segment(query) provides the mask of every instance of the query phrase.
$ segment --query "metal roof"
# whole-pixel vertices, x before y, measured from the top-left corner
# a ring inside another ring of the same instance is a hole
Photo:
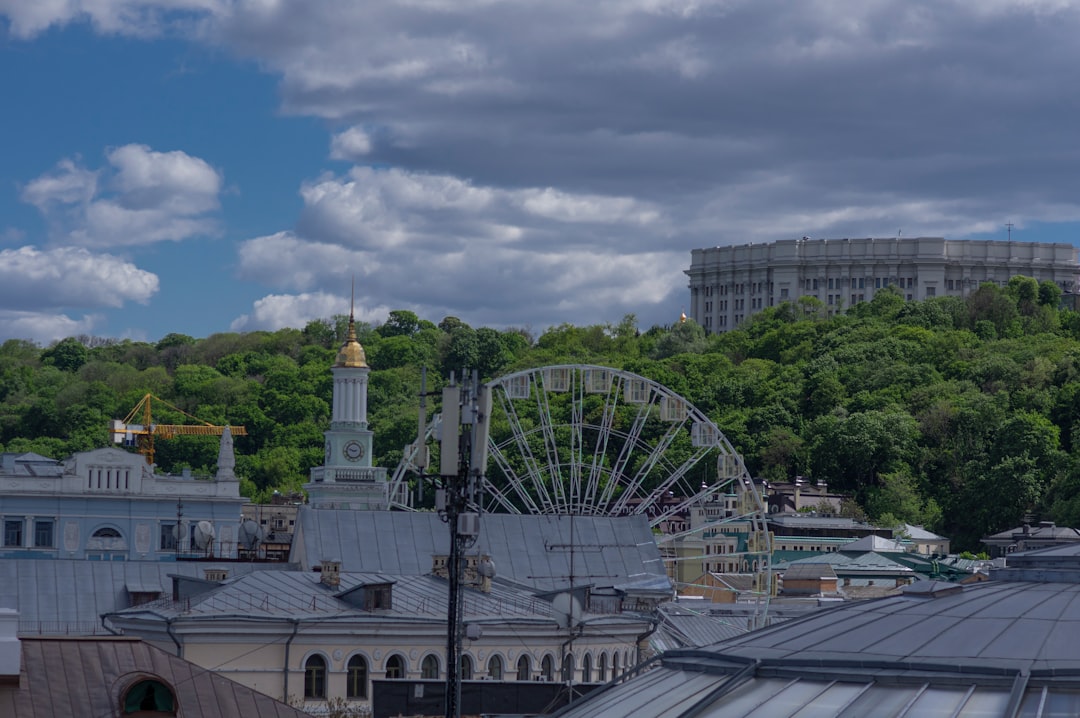
[[[448,585],[446,580],[432,575],[388,577],[376,574],[340,573],[340,586],[333,587],[322,584],[318,573],[295,571],[252,572],[190,598],[174,602],[170,597],[118,611],[116,616],[161,621],[192,619],[292,620],[322,622],[334,620],[382,622],[404,620],[445,625],[447,614]],[[489,593],[473,587],[464,587],[462,609],[464,617],[471,623],[539,622],[550,625],[557,620],[551,603],[535,596],[531,591],[495,580]],[[342,596],[361,586],[392,582],[392,608],[365,610],[345,601]],[[584,617],[593,625],[606,622],[642,621],[641,617],[633,614],[596,614],[585,611]]]
[[[481,517],[479,539],[467,553],[490,554],[499,576],[536,588],[545,590],[586,583],[603,587],[619,586],[671,592],[672,588],[646,517],[641,515],[619,517],[487,514]],[[316,509],[304,505],[298,513],[292,559],[305,569],[318,565],[323,558],[338,557],[342,563],[342,571],[411,575],[430,573],[433,555],[449,553],[449,530],[436,513]]]
[[[22,665],[18,686],[0,686],[0,714],[8,718],[40,718],[44,716],[118,716],[123,692],[140,679],[159,679],[174,691],[178,715],[209,718],[259,716],[271,718],[302,718],[308,714],[259,692],[135,639],[110,637],[106,638],[21,638]]]
[[[825,562],[819,562],[808,560],[792,563],[783,575],[784,581],[797,580],[815,580],[825,578],[836,579],[837,577],[832,565]]]
[[[997,717],[1077,715],[1080,711],[1080,656],[1075,647],[1080,630],[1080,546],[1069,554],[1059,548],[1025,555],[1026,566],[994,572],[1000,579],[966,586],[930,581],[892,597],[844,604],[704,648],[667,651],[646,671],[621,685],[611,684],[558,716],[601,718],[624,716],[874,716],[915,718],[928,715]],[[1059,574],[1074,576],[1072,581],[1046,580]],[[1072,573],[1060,565],[1072,556]]]
[[[882,574],[895,575],[914,575],[914,570],[910,567],[892,560],[885,555],[872,552],[854,553],[840,551],[818,554],[785,562],[776,562],[775,569],[780,570],[801,564],[830,564],[838,574],[847,573]]]
[[[699,610],[675,603],[666,603],[659,607],[660,626],[657,631],[650,639],[651,646],[659,650],[667,650],[678,648],[707,646],[746,633],[745,622],[730,616],[711,616],[706,606]]]
[[[898,552],[903,554],[907,549],[901,541],[893,539],[887,539],[876,535],[870,534],[843,545],[842,551]]]
[[[923,527],[909,524],[905,524],[903,531],[909,539],[916,540],[948,540],[947,537],[941,536],[927,530]]]
[[[208,562],[109,562],[72,559],[0,559],[0,607],[17,609],[20,617],[19,635],[91,635],[107,633],[100,624],[100,615],[130,606],[129,592],[171,592],[171,574],[202,578],[206,568],[227,568],[229,575],[234,576],[251,572],[276,571],[291,568],[285,564],[263,564]]]

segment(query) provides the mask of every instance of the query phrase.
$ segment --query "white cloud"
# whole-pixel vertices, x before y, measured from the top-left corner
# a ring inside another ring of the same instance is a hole
[[[328,319],[333,316],[348,313],[350,306],[350,298],[320,292],[295,295],[269,295],[254,302],[252,313],[240,316],[231,323],[231,331],[275,330],[284,327],[303,328],[309,322],[316,319]],[[389,310],[386,306],[366,307],[357,305],[354,309],[354,316],[359,321],[375,323],[384,321],[388,315]]]
[[[229,4],[221,0],[0,0],[0,12],[10,18],[12,35],[22,38],[30,38],[52,27],[85,20],[91,22],[98,31],[107,34],[146,36],[159,34],[178,14],[185,16],[190,12],[224,11]]]
[[[25,339],[44,346],[63,338],[85,334],[92,335],[95,328],[101,324],[103,319],[101,315],[87,315],[78,320],[63,314],[28,312],[0,309],[0,337]]]
[[[302,183],[303,210],[291,230],[240,244],[238,271],[280,293],[244,321],[271,323],[289,315],[280,306],[354,274],[369,284],[369,305],[415,306],[495,322],[603,321],[630,310],[663,321],[684,294],[691,247],[792,237],[939,234],[955,237],[1002,227],[1080,218],[1080,178],[1075,171],[1074,72],[1080,61],[1080,6],[1063,0],[871,0],[855,3],[838,0],[551,0],[541,3],[486,0],[379,2],[280,0],[0,0],[15,36],[28,37],[53,24],[86,20],[103,32],[151,33],[165,26],[279,75],[283,111],[327,120],[330,158],[368,165]],[[70,159],[23,188],[23,198],[47,215],[54,239],[98,247],[165,241],[213,232],[222,176],[200,159],[132,145],[112,153],[103,169]]]
[[[97,191],[98,172],[88,170],[77,165],[71,159],[64,159],[59,162],[55,171],[34,179],[23,188],[22,199],[45,213],[60,205],[84,205],[89,203]]]
[[[72,247],[44,250],[25,246],[17,249],[0,250],[0,307],[10,310],[33,311],[71,307],[121,307],[126,302],[147,303],[159,288],[158,277],[114,256],[103,254],[93,254],[85,249]]]
[[[375,255],[334,244],[303,240],[291,232],[281,232],[273,235],[255,238],[244,242],[238,248],[240,270],[243,276],[271,286],[302,291],[329,284],[346,285],[354,277],[361,281],[368,275],[379,271],[380,267]]]
[[[357,125],[332,136],[330,155],[331,159],[357,161],[370,153],[372,149],[372,141],[370,135],[362,128]]]
[[[49,224],[51,240],[94,248],[141,245],[215,234],[218,230],[216,219],[212,215],[219,207],[222,176],[203,160],[180,151],[158,152],[139,144],[130,144],[107,151],[108,168],[89,170],[68,159],[62,160],[55,170],[31,181],[22,189],[22,200],[38,208]]]
[[[411,308],[435,320],[449,314],[490,325],[579,321],[584,317],[618,316],[644,305],[667,302],[673,283],[682,283],[684,251],[641,251],[635,248],[655,244],[659,211],[632,198],[583,195],[547,188],[512,190],[478,186],[450,176],[357,168],[344,177],[325,176],[302,190],[306,205],[299,230],[247,240],[239,249],[239,276],[279,289],[306,292],[322,286],[345,285],[353,275],[367,305]],[[303,303],[291,296],[271,296],[256,312],[258,319],[243,316],[233,328],[296,321],[293,306],[311,301],[312,294],[302,294]],[[309,319],[319,313],[302,312]]]
[[[627,197],[608,197],[592,195],[573,195],[550,188],[539,190],[520,190],[509,194],[527,211],[538,216],[563,222],[651,224],[659,219],[659,211]]]
[[[203,160],[180,151],[156,152],[144,145],[131,144],[109,150],[106,157],[117,172],[110,182],[128,207],[162,209],[181,215],[197,214],[218,208],[218,198],[222,185],[222,179],[219,173]]]

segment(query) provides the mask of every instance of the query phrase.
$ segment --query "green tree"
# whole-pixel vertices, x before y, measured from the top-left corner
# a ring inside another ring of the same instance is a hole
[[[77,339],[69,337],[56,343],[42,353],[42,363],[54,366],[61,371],[70,372],[75,372],[85,364],[89,357],[89,350]]]
[[[418,317],[414,312],[406,310],[391,310],[386,321],[376,330],[382,337],[401,336],[408,336],[413,334],[420,329],[420,321]]]

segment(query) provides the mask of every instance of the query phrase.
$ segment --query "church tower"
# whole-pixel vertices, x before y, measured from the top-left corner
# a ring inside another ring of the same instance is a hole
[[[332,369],[333,381],[333,398],[330,427],[325,433],[325,465],[311,469],[311,482],[304,487],[314,508],[360,509],[388,509],[386,469],[372,466],[372,452],[373,434],[367,426],[367,393],[369,369],[364,350],[357,339],[353,314],[351,310],[347,336],[339,351]]]

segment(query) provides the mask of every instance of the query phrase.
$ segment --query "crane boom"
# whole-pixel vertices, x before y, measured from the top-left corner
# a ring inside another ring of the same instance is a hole
[[[113,443],[132,443],[138,446],[138,451],[145,456],[148,464],[154,464],[154,437],[166,439],[181,435],[222,435],[227,428],[232,435],[247,436],[245,426],[220,426],[211,424],[191,415],[168,402],[148,392],[123,420],[113,420],[111,427]],[[152,417],[151,405],[153,401],[163,404],[173,410],[199,423],[200,424],[154,424]],[[143,423],[131,423],[141,415]]]

